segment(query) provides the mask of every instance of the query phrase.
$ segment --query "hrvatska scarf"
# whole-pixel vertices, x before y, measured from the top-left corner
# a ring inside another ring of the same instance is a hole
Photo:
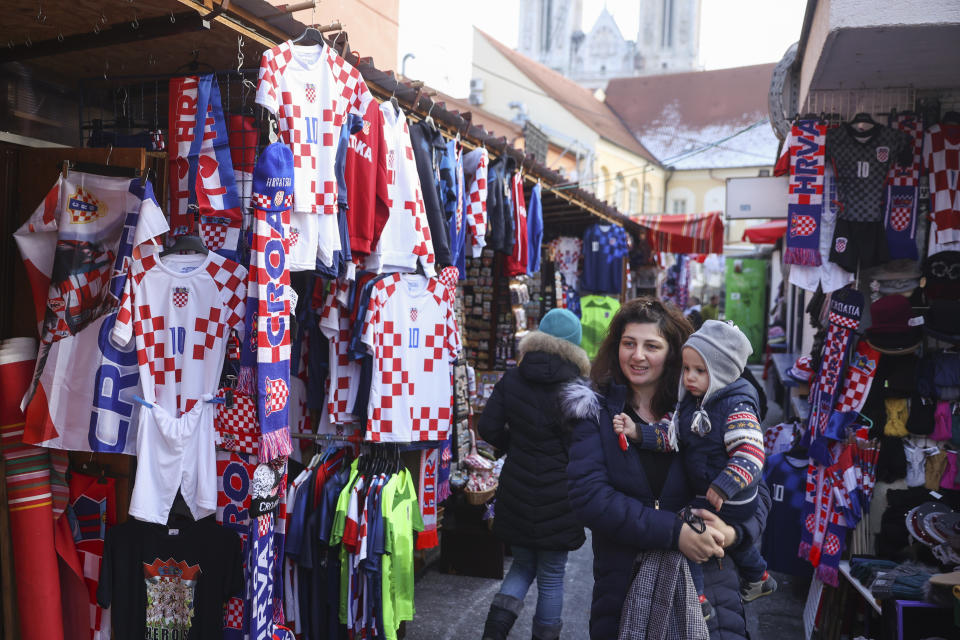
[[[258,411],[261,433],[258,456],[262,463],[292,453],[289,426],[289,385],[291,349],[289,324],[291,311],[287,237],[289,232],[292,197],[292,152],[282,143],[273,143],[263,151],[254,170],[252,203],[254,210],[254,225],[249,268],[247,314],[248,343],[241,351],[240,390],[249,390],[255,375]]]
[[[923,129],[922,123],[916,114],[901,114],[889,125],[908,134],[913,142],[912,164],[904,167],[894,163],[890,168],[887,191],[885,219],[885,230],[888,248],[891,259],[906,259],[917,260],[918,254],[915,237],[916,232],[918,201],[918,191],[922,161]]]
[[[216,76],[211,74],[171,78],[169,105],[170,122],[169,167],[170,197],[169,206],[171,237],[188,234],[194,231],[194,211],[198,211],[200,227],[199,232],[207,248],[234,261],[238,260],[237,254],[242,224],[241,203],[237,189],[228,136]]]
[[[793,126],[789,140],[788,227],[786,237],[786,246],[783,260],[785,264],[818,266],[822,263],[819,248],[820,224],[824,193],[825,149],[826,125],[811,119],[797,121]]]

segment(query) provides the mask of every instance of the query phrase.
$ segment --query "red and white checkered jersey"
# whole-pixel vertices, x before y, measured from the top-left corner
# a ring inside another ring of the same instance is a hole
[[[958,189],[958,175],[960,175],[960,126],[938,124],[929,128],[924,137],[924,163],[929,176],[929,185],[932,204],[932,219],[936,225],[931,230],[931,244],[942,244],[960,241],[960,189]]]
[[[454,293],[436,279],[410,274],[392,274],[374,285],[363,328],[362,340],[373,357],[373,367],[368,414],[366,439],[378,442],[438,441],[448,438],[452,415],[452,365],[462,348],[455,316]]]
[[[386,192],[389,215],[375,250],[371,252],[366,261],[366,269],[378,272],[385,271],[414,272],[418,262],[422,265],[425,275],[435,276],[435,255],[422,195],[420,180],[415,163],[405,114],[395,111],[390,101],[380,105],[383,117],[384,143],[387,188]]]
[[[362,117],[373,98],[359,72],[327,45],[297,46],[288,41],[264,52],[261,62],[256,101],[278,117],[281,139],[292,149],[294,160],[294,211],[329,214],[337,213],[337,183],[334,171],[335,158],[340,128],[349,112]]]
[[[204,394],[214,394],[217,390],[230,331],[234,329],[243,337],[247,270],[242,266],[211,251],[206,255],[169,255],[161,259],[151,255],[132,262],[112,335],[113,342],[122,346],[135,339],[143,398],[157,404],[172,415],[178,416],[191,410]]]
[[[362,363],[349,357],[349,345],[351,337],[350,311],[343,308],[338,297],[338,292],[342,294],[349,290],[349,282],[344,279],[334,282],[321,307],[319,325],[322,332],[329,342],[329,370],[327,378],[327,411],[330,424],[340,425],[356,421],[357,417],[353,413],[358,391]]]
[[[480,256],[483,248],[486,244],[487,216],[486,202],[487,198],[487,176],[488,154],[486,148],[477,148],[463,155],[463,168],[467,185],[467,222],[470,238],[471,255],[475,258]]]

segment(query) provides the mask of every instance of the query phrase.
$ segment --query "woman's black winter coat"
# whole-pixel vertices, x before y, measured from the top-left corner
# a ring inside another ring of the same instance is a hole
[[[508,370],[495,387],[479,421],[479,432],[482,438],[507,453],[497,492],[493,532],[508,544],[545,550],[571,550],[579,548],[585,540],[583,527],[572,512],[567,496],[568,439],[564,436],[559,395],[564,385],[590,369],[585,351],[569,342],[537,331],[525,337],[520,344],[522,358],[518,367]]]

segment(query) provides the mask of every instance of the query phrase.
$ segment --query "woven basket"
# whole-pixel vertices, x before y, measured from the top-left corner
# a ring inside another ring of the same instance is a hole
[[[494,497],[496,492],[497,487],[496,487],[483,491],[478,492],[466,490],[464,492],[468,503],[475,506],[483,505]]]

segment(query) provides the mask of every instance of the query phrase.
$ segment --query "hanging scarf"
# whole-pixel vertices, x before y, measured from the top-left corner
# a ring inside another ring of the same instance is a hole
[[[247,583],[247,601],[250,605],[249,626],[249,637],[253,639],[268,638],[272,636],[274,625],[274,546],[273,542],[274,514],[269,513],[251,519],[248,537],[249,543],[249,555],[247,559],[250,578]]]
[[[913,142],[913,160],[910,166],[902,167],[894,163],[890,168],[886,199],[885,230],[890,258],[917,260],[918,254],[915,237],[916,233],[918,201],[918,192],[922,160],[923,130],[922,123],[915,114],[900,114],[890,126],[908,134]]]
[[[212,74],[171,78],[169,103],[170,123],[169,166],[170,194],[169,211],[172,237],[192,233],[194,229],[194,218],[190,206],[199,208],[200,233],[206,247],[232,260],[238,260],[237,252],[242,222],[241,205],[236,186],[228,136],[216,77]],[[198,127],[201,117],[204,124]]]
[[[865,340],[860,340],[855,351],[852,355],[848,366],[843,388],[837,400],[835,408],[836,412],[857,412],[861,411],[872,386],[881,354]]]
[[[809,423],[811,446],[816,443],[816,439],[824,433],[833,410],[845,370],[852,334],[859,324],[863,306],[863,296],[853,288],[845,288],[834,293],[829,306],[829,328],[824,346],[822,362],[811,395],[811,411]]]
[[[788,228],[783,263],[816,266],[822,264],[819,250],[820,224],[824,192],[825,144],[826,126],[816,120],[797,120],[793,127],[790,139],[790,156],[788,202]]]
[[[252,372],[251,361],[256,365],[256,385],[261,433],[259,456],[263,463],[292,452],[289,430],[289,383],[291,350],[289,324],[291,306],[289,298],[290,280],[285,239],[288,233],[290,221],[290,211],[268,212],[254,207],[254,229],[249,268],[247,314],[248,343],[241,353],[240,389],[249,389]]]
[[[424,528],[417,536],[415,549],[427,549],[435,547],[439,544],[437,529],[437,478],[439,463],[438,448],[421,450],[419,482],[419,502],[421,509]]]

